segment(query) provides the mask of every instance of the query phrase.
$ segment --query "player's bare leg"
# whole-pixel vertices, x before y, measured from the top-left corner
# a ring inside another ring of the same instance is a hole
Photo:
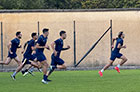
[[[26,59],[25,62],[21,63],[18,58],[17,56],[15,59],[15,60],[18,64],[19,66],[13,74],[13,75],[10,76],[15,80],[15,78],[16,74],[25,66]],[[32,61],[31,60],[31,65],[35,67],[39,68],[37,63],[36,63]]]
[[[103,72],[107,69],[112,65],[114,61],[110,60],[108,64],[106,64],[102,70],[98,72],[101,77],[103,76]]]
[[[13,59],[17,62],[18,66],[20,66],[22,64],[19,59],[18,56]]]
[[[110,67],[113,63],[115,61],[110,60],[108,64],[105,65],[103,69],[104,71]]]
[[[33,76],[35,75],[32,73],[34,69],[35,68],[40,69],[40,65],[37,65],[39,64],[35,61],[30,61],[31,63],[32,64],[28,66],[28,68],[23,71],[22,72],[23,76],[26,76],[28,73],[32,75]]]
[[[43,78],[42,82],[46,84],[48,84],[47,81],[47,74],[48,64],[46,60],[41,62],[42,67],[43,71],[42,69],[44,76],[43,74]]]
[[[1,61],[0,60],[0,64],[7,65],[11,62],[12,59],[9,57],[7,57],[5,62]]]
[[[23,67],[23,65],[20,61],[18,57],[18,56],[13,59],[17,62],[18,66],[17,70],[10,76],[14,79],[12,80],[15,80],[15,76]]]
[[[33,72],[35,66],[37,68],[39,72],[42,72],[41,65],[41,63],[39,62],[36,61],[38,60],[33,60],[35,61],[30,61],[31,63],[32,64],[28,66],[25,70],[21,71],[23,75],[24,76],[26,76],[29,72],[31,75],[35,75],[31,72]]]
[[[40,67],[37,62],[31,61],[29,62],[31,62],[31,66],[33,66],[37,68],[41,68]]]
[[[121,67],[128,59],[124,56],[123,56],[119,59],[123,59],[122,60],[120,63]]]
[[[61,65],[56,66],[58,67],[49,66],[52,68],[47,72],[47,74],[49,77],[56,68],[61,69],[66,69],[67,68],[65,64]]]
[[[48,66],[48,63],[45,61],[43,61],[41,62],[42,66],[44,75],[46,75]]]
[[[30,65],[26,68],[27,71],[34,66]]]
[[[29,71],[28,73],[29,69],[30,69],[34,66],[30,65],[25,69],[26,70],[21,71],[24,77],[25,76],[29,73]],[[32,73],[31,75],[33,75]]]
[[[119,70],[120,66],[122,66],[127,60],[128,59],[124,56],[122,56],[119,58],[123,60],[119,63],[121,64],[118,64],[115,68],[118,73],[120,73],[120,68]]]
[[[26,60],[25,62],[21,63],[14,73],[13,73],[12,77],[16,78],[15,77],[16,75],[20,70],[21,72],[21,70],[25,65]],[[31,66],[33,66],[39,68],[38,64],[36,62],[30,61],[31,62]],[[17,61],[18,63],[18,58]]]
[[[15,77],[18,72],[24,67],[24,63],[22,63],[22,65],[21,63],[13,74],[12,77]]]
[[[40,69],[42,68],[41,64],[42,63],[38,62],[37,63]]]
[[[60,69],[66,69],[67,68],[65,64],[61,65],[58,65],[57,68]]]

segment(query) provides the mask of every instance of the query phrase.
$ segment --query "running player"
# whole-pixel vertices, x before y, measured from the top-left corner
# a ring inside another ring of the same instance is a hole
[[[23,56],[24,56],[22,63],[11,76],[15,81],[15,77],[18,72],[27,64],[31,64],[31,65],[36,67],[39,68],[39,67],[36,61],[36,57],[33,55],[32,54],[33,50],[34,52],[36,48],[35,45],[35,39],[36,41],[38,37],[36,33],[32,33],[31,35],[32,39],[31,40],[27,42],[27,46],[28,45],[25,52]],[[36,62],[33,62],[34,61]]]
[[[44,75],[43,76],[42,83],[47,84],[48,84],[47,77],[47,71],[48,65],[47,60],[43,52],[45,48],[46,49],[50,50],[49,46],[45,43],[47,43],[47,38],[49,34],[49,29],[44,28],[43,30],[43,34],[39,36],[39,37],[36,44],[36,52],[35,56],[37,57],[37,62],[38,60],[41,64],[43,70],[42,70]]]
[[[120,73],[120,69],[119,71],[120,66],[122,66],[127,60],[127,59],[124,55],[120,53],[120,49],[125,48],[126,48],[126,45],[123,45],[123,40],[125,36],[123,32],[119,32],[118,37],[119,38],[114,38],[113,41],[113,45],[112,46],[114,49],[113,50],[111,54],[110,60],[108,64],[106,64],[106,65],[102,70],[98,72],[101,77],[103,76],[103,72],[112,65],[116,58],[122,59],[122,62],[121,60],[120,64],[118,64],[115,68],[115,70],[119,73]],[[116,44],[115,49],[114,46],[114,42],[116,39]]]
[[[32,75],[33,76],[34,76],[33,72],[34,70],[34,66],[33,66],[30,64],[26,69],[21,71],[24,77],[25,76],[28,74],[28,73]],[[28,40],[24,45],[23,49],[22,54],[24,54],[24,52],[29,42]],[[41,72],[42,72],[41,67],[42,66],[38,66],[40,67],[40,69],[36,68]],[[40,65],[39,61],[38,63],[37,61],[38,65]],[[32,52],[35,53],[35,50]]]
[[[60,34],[60,38],[55,41],[51,44],[51,48],[53,49],[53,53],[51,57],[51,66],[49,67],[51,67],[49,71],[48,72],[48,77],[56,68],[61,69],[66,69],[66,67],[65,63],[60,57],[60,55],[61,51],[70,49],[70,47],[68,44],[67,48],[63,48],[63,40],[66,39],[66,32],[65,31],[61,31]]]
[[[19,67],[21,64],[21,63],[16,53],[17,49],[20,48],[21,48],[20,41],[20,40],[22,37],[22,35],[20,31],[19,31],[17,32],[16,33],[16,39],[15,37],[12,41],[11,39],[11,43],[10,41],[7,47],[8,47],[8,55],[6,61],[4,62],[1,61],[0,64],[7,65],[12,61],[13,58],[17,63]]]

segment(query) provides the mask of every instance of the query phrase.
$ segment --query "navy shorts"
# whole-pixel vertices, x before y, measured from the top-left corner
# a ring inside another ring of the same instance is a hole
[[[36,56],[37,60],[37,61],[41,62],[46,60],[46,58],[44,54],[42,53],[35,53],[37,54],[33,54]]]
[[[111,60],[113,61],[117,58],[119,58],[124,55],[120,53],[116,53],[112,52],[110,59]]]
[[[51,57],[51,64],[52,66],[63,65],[64,63],[64,61],[60,58],[53,55]]]
[[[16,53],[10,54],[8,51],[8,56],[6,57],[11,57],[9,58],[13,59],[17,57],[17,54]]]
[[[22,63],[27,64],[31,64],[30,60],[33,61],[37,58],[33,55],[27,55],[29,56],[24,56],[23,61],[22,59]]]

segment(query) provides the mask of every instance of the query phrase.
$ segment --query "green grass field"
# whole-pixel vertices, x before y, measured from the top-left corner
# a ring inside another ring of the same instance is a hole
[[[10,77],[11,72],[9,73],[6,72],[0,73],[0,92],[140,92],[140,70],[121,70],[121,73],[119,74],[114,70],[108,70],[104,72],[104,76],[101,78],[99,77],[98,72],[99,71],[55,71],[50,77],[53,81],[48,84],[41,84],[42,74],[37,72],[36,71],[35,76],[33,76],[29,75],[25,77],[22,76],[20,72],[16,77],[16,81],[13,81]]]

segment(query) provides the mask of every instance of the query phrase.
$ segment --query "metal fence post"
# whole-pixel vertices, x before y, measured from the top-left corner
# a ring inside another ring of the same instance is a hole
[[[76,26],[75,28],[76,24],[75,26],[75,21],[73,21],[74,25],[73,24],[74,30],[74,67],[76,64]]]
[[[1,61],[3,61],[3,23],[1,21]],[[2,68],[3,70],[3,66],[2,64]]]
[[[110,28],[111,26],[110,32],[110,36],[111,48],[111,53],[112,51],[112,20],[110,20]]]
[[[39,21],[37,22],[38,28],[38,37],[40,34],[40,22]]]

